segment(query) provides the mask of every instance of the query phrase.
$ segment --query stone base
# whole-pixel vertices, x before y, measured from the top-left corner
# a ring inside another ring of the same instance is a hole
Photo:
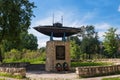
[[[63,64],[65,61],[68,65],[69,70],[70,68],[70,44],[67,40],[66,42],[62,41],[49,41],[47,42],[46,51],[46,71],[57,71],[56,66],[57,63],[60,63],[62,66],[63,68]]]

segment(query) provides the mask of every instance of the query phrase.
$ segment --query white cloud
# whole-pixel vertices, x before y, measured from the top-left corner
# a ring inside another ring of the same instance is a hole
[[[43,47],[47,46],[46,45],[47,40],[48,41],[47,39],[49,38],[40,38],[38,41],[38,46],[39,44],[38,48]]]
[[[93,12],[89,12],[87,13],[83,16],[82,17],[80,21],[83,23],[87,21],[88,20],[92,19],[95,15],[95,13]]]
[[[40,20],[36,21],[35,24],[36,26],[41,25],[48,25],[52,24],[52,17],[47,17],[47,18]]]
[[[111,27],[111,25],[107,23],[98,23],[100,24],[95,24],[96,31],[97,30],[102,31],[106,31],[107,29]]]
[[[118,29],[117,29],[116,33],[120,35],[120,28]]]
[[[95,24],[95,29],[97,30],[98,34],[100,40],[103,40],[104,39],[103,35],[105,35],[105,32],[112,26],[110,24],[106,23],[98,23],[100,24]]]
[[[118,10],[120,13],[120,6],[119,4]]]
[[[102,36],[106,34],[105,33],[104,31],[100,31],[99,33],[98,31],[99,40],[101,41],[105,38]]]

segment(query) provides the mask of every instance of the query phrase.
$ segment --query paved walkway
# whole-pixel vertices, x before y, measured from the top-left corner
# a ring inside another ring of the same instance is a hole
[[[120,77],[120,75],[114,75],[108,76],[96,77],[88,78],[84,78],[78,79],[76,74],[74,73],[69,73],[65,72],[59,73],[51,73],[43,71],[38,71],[40,72],[36,71],[38,72],[33,71],[31,72],[27,72],[27,77],[28,77],[32,80],[101,80],[103,78],[116,77]]]
[[[54,80],[67,80],[76,79],[77,78],[77,74],[76,76],[75,73],[59,72],[61,73],[53,73],[42,71],[37,72],[33,71],[31,72],[27,72],[27,77],[31,78],[29,79],[38,80],[49,80],[47,79]]]
[[[29,79],[15,79],[11,78],[3,77],[0,76],[0,79],[11,80],[102,80],[104,78],[116,77],[120,77],[120,73],[119,75],[115,75],[105,76],[99,77],[85,78],[78,79],[76,74],[74,73],[69,73],[65,72],[59,73],[51,73],[43,71],[30,71],[32,72],[27,72],[26,75],[28,78]]]

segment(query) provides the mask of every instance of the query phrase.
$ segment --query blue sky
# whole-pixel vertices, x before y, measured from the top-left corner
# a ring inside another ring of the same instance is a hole
[[[97,31],[99,35],[99,39],[102,40],[104,39],[103,34],[104,36],[104,32],[106,32],[108,28],[113,27],[118,28],[117,33],[120,34],[120,0],[31,0],[29,1],[34,2],[37,7],[33,9],[34,15],[37,17],[32,18],[31,24],[29,32],[30,33],[34,34],[36,37],[37,35],[39,47],[42,47],[46,45],[46,41],[49,41],[49,37],[40,33],[36,31],[31,27],[34,27],[40,25],[52,25],[52,17],[54,13],[55,22],[61,22],[61,16],[63,16],[63,25],[71,27],[80,27],[84,25],[84,26],[89,25],[93,25],[95,26],[95,30]]]

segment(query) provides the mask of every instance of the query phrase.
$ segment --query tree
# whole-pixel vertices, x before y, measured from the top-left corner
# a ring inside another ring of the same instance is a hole
[[[32,34],[28,34],[27,32],[22,32],[20,35],[20,44],[18,47],[16,43],[14,43],[14,41],[3,40],[2,45],[2,50],[1,48],[2,53],[10,51],[12,49],[16,49],[20,50],[27,49],[32,50],[36,50],[38,46],[37,41],[37,37]]]
[[[37,50],[38,45],[37,42],[37,37],[32,34],[24,33],[22,33],[21,36],[21,49],[25,49],[23,48],[33,50]]]
[[[68,39],[70,39],[70,45],[71,43],[70,47],[71,57],[73,59],[80,59],[81,52],[80,51],[80,46],[81,42],[79,38],[76,36],[72,36]]]
[[[115,35],[117,36],[118,46],[117,57],[120,57],[120,34]]]
[[[81,52],[84,53],[88,54],[88,58],[91,59],[91,54],[94,54],[99,52],[99,42],[97,32],[95,32],[94,26],[85,26],[87,27],[82,27],[83,31],[82,29],[83,32],[81,32],[82,39],[81,44]]]
[[[107,51],[108,57],[115,57],[118,49],[119,43],[118,45],[117,37],[116,33],[115,33],[117,29],[112,27],[110,28],[109,28],[107,32],[105,32],[103,43],[103,44],[105,48],[106,53]]]
[[[32,9],[35,7],[34,4],[35,3],[30,3],[29,0],[0,0],[0,60],[2,61],[1,49],[2,45],[2,41],[5,40],[12,41],[17,44],[18,44],[19,47],[20,42],[19,44],[20,38],[20,33],[24,31],[26,32],[30,25],[31,17],[34,16],[33,13]]]
[[[77,43],[80,47],[81,41],[78,36],[70,36],[69,39],[70,41],[74,41],[76,45]]]
[[[17,44],[14,43],[14,41],[2,40],[1,51],[3,53],[4,53],[11,50],[11,49],[15,49],[16,46],[17,48]]]

